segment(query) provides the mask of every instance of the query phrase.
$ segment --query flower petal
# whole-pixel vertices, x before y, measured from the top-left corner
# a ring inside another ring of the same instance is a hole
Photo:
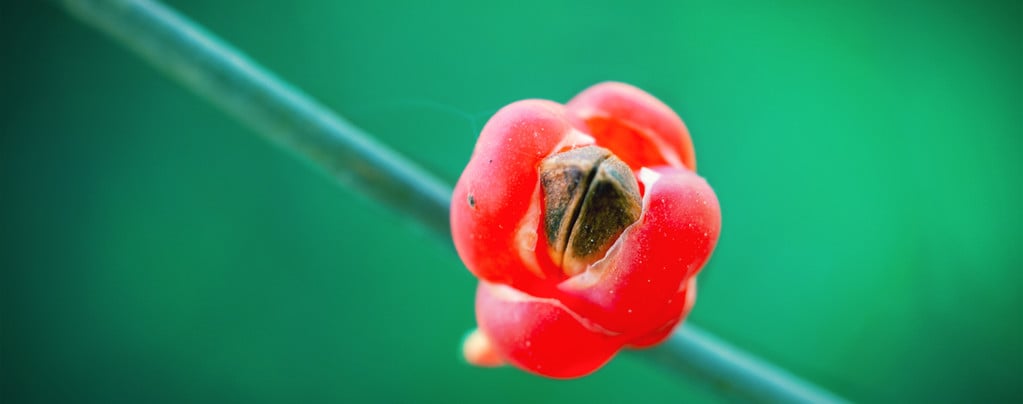
[[[705,180],[687,169],[666,167],[654,168],[659,175],[653,184],[646,184],[648,192],[644,199],[644,213],[638,222],[626,232],[603,260],[596,263],[585,272],[562,283],[558,289],[575,298],[563,300],[568,307],[607,329],[632,335],[645,335],[680,317],[683,306],[679,304],[679,292],[707,261],[718,239],[721,223],[720,210],[716,196]]]
[[[580,377],[593,372],[609,360],[625,344],[622,337],[591,328],[585,321],[567,309],[557,300],[530,296],[509,287],[481,281],[477,291],[476,311],[479,328],[492,342],[497,352],[506,360],[526,370],[549,377],[560,378]]]
[[[593,86],[583,91],[566,104],[569,118],[574,126],[594,137],[597,144],[611,150],[634,169],[664,165],[688,168],[695,171],[696,165],[695,152],[688,130],[682,120],[672,109],[650,94],[630,85],[616,82],[605,82]]]
[[[552,152],[573,130],[564,115],[564,107],[554,102],[538,100],[527,100],[514,103],[503,108],[488,121],[478,140],[472,157],[455,188],[451,208],[451,229],[456,248],[463,261],[475,275],[488,281],[507,284],[527,290],[536,288],[543,275],[538,267],[533,251],[539,238],[536,228],[523,228],[523,221],[533,216],[538,227],[537,190],[538,173],[536,168],[540,161]]]

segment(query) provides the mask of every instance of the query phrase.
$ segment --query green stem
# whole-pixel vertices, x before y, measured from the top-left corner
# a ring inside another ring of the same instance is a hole
[[[87,23],[106,32],[145,58],[156,67],[222,108],[260,133],[324,169],[344,184],[385,203],[443,234],[449,233],[448,214],[450,188],[407,159],[385,146],[297,89],[284,82],[217,37],[158,2],[123,0],[65,0],[64,4],[71,13]]]
[[[344,184],[385,203],[434,230],[445,240],[450,240],[448,217],[450,188],[407,159],[375,141],[367,134],[255,63],[244,55],[196,24],[156,1],[140,0],[62,0],[66,9],[81,20],[106,32],[147,59],[150,63],[249,125],[258,132],[326,170]],[[666,343],[655,349],[639,351],[635,354],[704,382],[722,393],[742,400],[762,402],[842,402],[839,398],[725,343],[688,323]]]
[[[654,348],[633,353],[687,377],[697,377],[723,395],[740,402],[791,403],[845,403],[845,400],[786,371],[737,348],[690,323],[684,323],[666,342]]]

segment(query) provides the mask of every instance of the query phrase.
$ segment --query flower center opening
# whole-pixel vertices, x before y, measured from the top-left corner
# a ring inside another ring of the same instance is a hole
[[[555,264],[559,265],[567,276],[573,276],[583,271],[591,264],[602,257],[625,229],[638,220],[642,212],[642,200],[637,181],[630,167],[607,149],[596,146],[586,146],[554,154],[543,160],[538,168],[544,197],[543,221],[551,257]]]

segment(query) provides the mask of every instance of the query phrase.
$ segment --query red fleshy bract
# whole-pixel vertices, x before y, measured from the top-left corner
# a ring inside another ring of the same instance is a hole
[[[471,159],[456,186],[451,209],[451,226],[456,249],[468,268],[481,280],[476,302],[480,336],[476,337],[473,352],[493,354],[528,371],[555,378],[579,377],[595,371],[624,346],[647,347],[665,339],[691,308],[695,294],[695,275],[708,260],[718,239],[721,222],[719,204],[711,187],[695,173],[695,156],[689,134],[681,119],[670,108],[642,90],[620,83],[602,83],[585,90],[564,106],[550,101],[530,100],[516,102],[498,111],[484,127]],[[538,173],[540,162],[551,154],[592,144],[608,149],[629,166],[640,183],[643,201],[641,217],[620,235],[608,252],[580,273],[569,275],[551,261],[543,221],[543,206]]]

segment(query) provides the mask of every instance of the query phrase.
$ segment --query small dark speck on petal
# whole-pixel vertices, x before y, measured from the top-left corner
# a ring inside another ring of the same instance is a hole
[[[476,202],[474,196],[471,194],[469,194],[467,198],[467,201],[470,207],[475,208],[476,204]]]

